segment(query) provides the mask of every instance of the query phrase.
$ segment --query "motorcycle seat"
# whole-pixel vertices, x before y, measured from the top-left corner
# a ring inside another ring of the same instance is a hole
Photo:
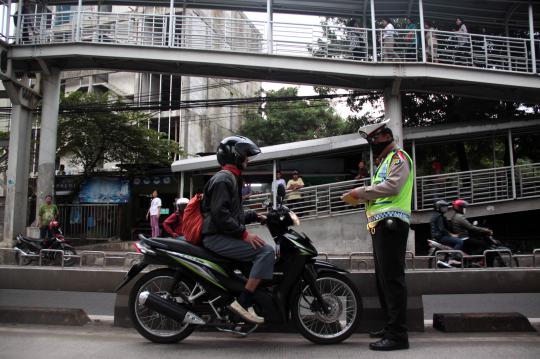
[[[21,234],[21,236],[24,240],[33,242],[38,243],[42,243],[43,241],[43,239],[37,238],[33,238],[25,236],[22,236]]]
[[[143,241],[151,246],[152,246],[177,252],[189,255],[191,255],[217,263],[222,264],[230,264],[234,263],[234,260],[220,256],[208,250],[203,247],[191,244],[187,241],[169,238],[147,238]]]

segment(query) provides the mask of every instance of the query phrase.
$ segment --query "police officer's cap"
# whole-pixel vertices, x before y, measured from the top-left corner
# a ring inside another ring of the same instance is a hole
[[[393,138],[393,133],[391,129],[386,125],[391,121],[388,119],[380,123],[365,126],[360,128],[358,131],[358,134],[369,142],[375,137],[380,134],[390,134]]]

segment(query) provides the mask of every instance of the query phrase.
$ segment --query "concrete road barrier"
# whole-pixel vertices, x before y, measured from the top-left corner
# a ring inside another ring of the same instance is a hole
[[[511,293],[540,293],[540,268],[489,268],[487,269],[459,270],[417,270],[407,271],[406,277],[408,288],[408,325],[411,330],[422,331],[424,327],[422,295],[443,294]],[[115,288],[126,273],[126,269],[71,268],[0,266],[0,289],[60,290],[67,291],[96,292],[106,292],[113,293]],[[370,271],[349,273],[350,277],[359,289],[363,302],[363,319],[359,331],[364,331],[379,328],[385,322],[377,299],[377,293],[374,273]],[[127,305],[128,297],[131,286],[127,285],[118,293],[115,305],[115,324],[121,326],[131,326],[128,315]],[[137,277],[129,283],[135,283]]]

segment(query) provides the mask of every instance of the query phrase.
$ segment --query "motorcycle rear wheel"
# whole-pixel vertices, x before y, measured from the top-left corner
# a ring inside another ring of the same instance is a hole
[[[361,318],[362,304],[360,295],[354,284],[346,276],[336,273],[324,273],[316,279],[316,284],[323,298],[332,308],[329,314],[324,314],[321,309],[313,311],[317,305],[316,301],[309,286],[304,287],[295,296],[292,306],[292,319],[301,334],[307,339],[317,344],[335,344],[343,341],[353,334]]]
[[[191,287],[193,286],[181,280],[175,287],[175,292],[171,293],[169,291],[174,280],[174,271],[166,268],[152,271],[144,275],[135,283],[130,292],[129,301],[129,312],[130,318],[136,330],[144,337],[153,342],[163,344],[171,344],[176,343],[186,338],[195,330],[195,326],[181,323],[166,317],[146,307],[139,302],[139,294],[144,291],[148,291],[163,296],[171,295],[173,297],[177,296],[176,291],[181,291],[189,297]]]

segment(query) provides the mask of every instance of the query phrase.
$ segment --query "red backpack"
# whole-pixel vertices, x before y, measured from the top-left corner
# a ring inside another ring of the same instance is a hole
[[[201,241],[201,234],[202,230],[203,218],[201,211],[201,204],[203,195],[202,193],[198,193],[191,198],[186,207],[183,214],[183,222],[182,226],[183,230],[183,234],[187,242],[196,245],[200,245]]]
[[[182,228],[184,237],[186,241],[194,245],[201,245],[202,235],[201,237],[202,227],[204,218],[201,211],[201,205],[203,197],[203,193],[198,193],[191,198],[186,207],[184,211],[183,218],[183,223]],[[238,184],[235,175],[230,172],[231,171],[221,170],[230,175],[234,183],[235,188]]]

